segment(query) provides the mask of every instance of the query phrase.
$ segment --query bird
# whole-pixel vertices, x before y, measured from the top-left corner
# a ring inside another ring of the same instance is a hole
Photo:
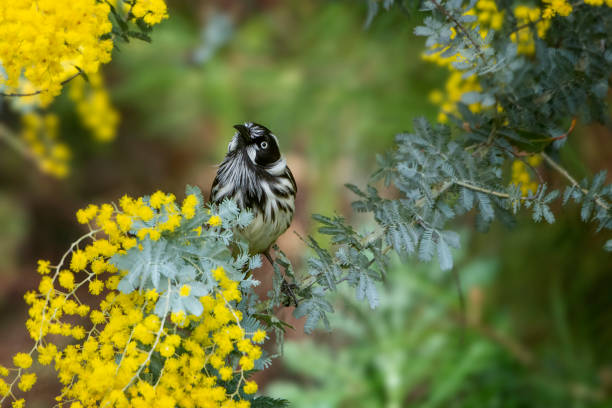
[[[247,122],[233,126],[236,131],[228,146],[228,150],[218,169],[211,188],[210,197],[212,203],[218,204],[227,198],[233,199],[240,209],[252,211],[253,219],[249,225],[238,232],[248,243],[250,255],[263,254],[273,266],[274,264],[269,252],[270,248],[276,241],[290,226],[295,210],[295,201],[297,186],[293,175],[287,164],[286,159],[281,155],[277,136],[264,126],[253,122]]]

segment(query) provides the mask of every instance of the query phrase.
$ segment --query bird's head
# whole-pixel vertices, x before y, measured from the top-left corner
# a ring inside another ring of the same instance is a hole
[[[245,152],[252,162],[257,165],[266,166],[273,164],[279,161],[281,157],[277,138],[265,126],[250,122],[235,125],[236,132],[228,147],[228,154],[235,152],[241,151]]]

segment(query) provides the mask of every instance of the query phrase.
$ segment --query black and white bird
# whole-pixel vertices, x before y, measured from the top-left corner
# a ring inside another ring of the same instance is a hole
[[[277,137],[267,128],[255,123],[248,122],[233,126],[237,131],[228,146],[228,152],[219,167],[213,183],[210,196],[213,203],[219,203],[226,198],[232,198],[241,209],[250,209],[253,213],[254,219],[245,229],[238,232],[249,242],[249,251],[253,254],[263,253],[272,262],[268,251],[280,235],[287,230],[293,218],[297,188],[294,178],[285,160],[280,153]]]

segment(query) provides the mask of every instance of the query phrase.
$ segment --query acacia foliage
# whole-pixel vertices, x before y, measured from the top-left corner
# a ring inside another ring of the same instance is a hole
[[[485,233],[495,219],[509,225],[516,225],[514,216],[521,210],[529,211],[534,222],[554,223],[571,201],[580,206],[581,220],[596,223],[598,232],[612,229],[611,209],[612,186],[606,182],[606,171],[600,171],[593,177],[578,181],[567,172],[559,161],[559,154],[569,135],[570,122],[611,124],[607,102],[608,80],[612,73],[612,9],[581,3],[574,5],[570,15],[551,18],[545,36],[539,37],[536,27],[544,18],[522,23],[512,13],[517,4],[507,1],[496,3],[504,18],[502,28],[496,32],[489,28],[485,34],[470,11],[476,2],[427,0],[423,2],[402,2],[401,7],[418,6],[427,13],[422,24],[415,29],[415,34],[425,36],[428,52],[452,59],[452,69],[461,72],[463,78],[477,77],[480,90],[464,93],[448,125],[432,124],[422,118],[414,120],[414,131],[398,134],[393,149],[378,156],[378,167],[367,186],[346,185],[359,197],[353,204],[354,211],[370,213],[375,222],[375,229],[368,233],[359,232],[341,217],[313,216],[320,225],[319,232],[330,236],[334,249],[324,249],[311,237],[308,242],[316,255],[308,260],[308,275],[296,283],[301,302],[296,311],[297,316],[308,315],[306,331],[312,330],[320,318],[327,325],[326,313],[333,310],[322,294],[335,290],[339,283],[346,282],[354,288],[358,299],[366,298],[373,309],[380,302],[375,282],[383,279],[392,253],[429,262],[436,257],[441,270],[453,269],[453,248],[459,248],[460,240],[453,221],[464,214],[474,214],[474,228]],[[542,180],[535,191],[524,194],[520,185],[508,182],[509,163],[537,154],[568,183],[559,190]],[[511,34],[528,27],[535,46],[535,53],[531,55],[520,54]],[[390,197],[382,196],[374,185],[379,179],[398,190],[398,196]],[[376,2],[370,1],[370,20],[378,10]],[[608,240],[604,249],[612,251],[612,240]],[[394,1],[385,1],[384,8],[392,8]],[[469,109],[471,104],[479,104],[479,110]]]

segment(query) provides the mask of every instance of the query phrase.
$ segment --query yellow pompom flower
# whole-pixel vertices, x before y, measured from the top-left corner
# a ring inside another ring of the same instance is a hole
[[[25,353],[19,352],[21,353],[17,353],[13,358],[13,361],[16,367],[23,368],[25,369],[30,367],[32,363],[32,359],[30,355]]]
[[[217,227],[222,225],[222,221],[221,217],[217,215],[214,215],[210,217],[207,223],[211,226],[213,227]]]
[[[77,251],[73,252],[70,265],[70,269],[71,269],[75,272],[81,271],[82,270],[87,266],[88,260],[86,254],[81,250],[75,250]]]
[[[71,272],[67,270],[63,270],[59,275],[59,284],[63,287],[69,290],[73,290],[75,285],[74,280],[74,276]]]
[[[195,195],[191,194],[184,199],[181,209],[181,211],[186,219],[190,219],[194,217],[195,215],[195,208],[198,202],[198,201]]]
[[[172,345],[166,344],[165,343],[160,346],[160,350],[159,351],[162,356],[168,358],[175,354],[175,349]]]
[[[107,142],[115,139],[119,118],[119,113],[111,104],[110,97],[104,85],[104,81],[100,72],[89,74],[88,81],[81,77],[74,79],[71,84],[69,96],[76,104],[76,110],[83,125],[91,132],[95,139],[101,142]]]
[[[104,288],[104,284],[101,280],[95,279],[91,281],[90,282],[88,288],[89,292],[94,295],[98,295],[101,293]]]
[[[51,343],[45,346],[40,346],[38,349],[39,354],[38,357],[38,362],[43,365],[49,365],[53,360],[57,354],[57,348],[55,344]]]
[[[254,333],[252,337],[252,341],[256,343],[261,343],[265,340],[266,336],[266,332],[260,329]]]
[[[50,263],[50,261],[42,260],[38,260],[38,265],[37,272],[42,275],[47,274],[50,272],[50,267],[49,269]]]
[[[252,381],[246,381],[243,389],[246,394],[251,394],[255,393],[258,389],[258,386],[256,382]]]
[[[36,382],[37,378],[36,374],[34,373],[29,373],[21,376],[21,379],[18,385],[19,389],[25,392],[25,391],[29,391]]]
[[[242,370],[247,371],[252,370],[254,367],[254,360],[247,356],[244,356],[240,358],[239,363],[242,369]]]
[[[219,374],[222,380],[227,381],[231,379],[233,374],[233,372],[232,368],[226,366],[219,368]]]
[[[13,408],[24,408],[25,406],[25,400],[22,398],[14,401],[13,400],[12,407]]]
[[[168,17],[166,5],[163,0],[137,0],[132,8],[132,12],[136,18],[142,18],[148,25],[152,25],[156,24],[160,22]]]
[[[188,297],[191,291],[191,286],[186,284],[180,288],[180,289],[179,293],[181,297]]]
[[[0,379],[0,396],[4,397],[5,396],[9,394],[10,390],[9,386],[4,379]]]

